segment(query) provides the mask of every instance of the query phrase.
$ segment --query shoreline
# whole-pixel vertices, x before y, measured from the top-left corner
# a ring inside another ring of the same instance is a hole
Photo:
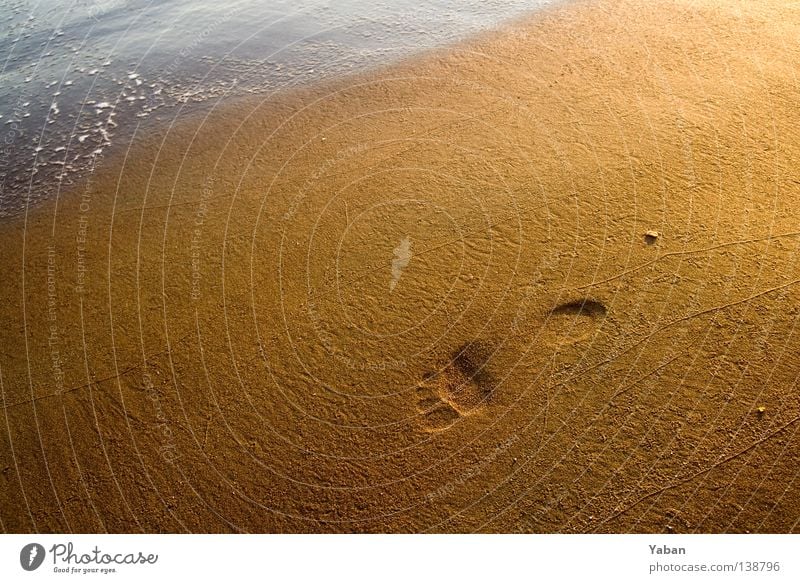
[[[528,18],[549,7],[530,8],[526,14],[510,16],[480,30],[464,31],[445,43],[394,56],[383,62],[367,62],[355,71],[343,69],[319,79],[303,79],[299,63],[286,62],[295,72],[280,78],[281,64],[273,73],[279,77],[255,81],[263,77],[254,61],[244,73],[244,81],[225,88],[230,76],[222,61],[215,66],[219,79],[208,72],[201,78],[196,77],[201,71],[193,71],[171,88],[161,75],[146,84],[138,73],[128,73],[128,82],[116,97],[87,93],[82,102],[61,104],[73,120],[76,114],[70,112],[80,106],[80,126],[76,120],[72,135],[82,134],[80,143],[73,138],[66,142],[49,136],[35,148],[26,144],[14,144],[12,149],[19,151],[14,158],[7,156],[6,165],[14,170],[6,173],[6,191],[17,191],[32,202],[28,205],[0,199],[0,222],[16,221],[30,208],[34,208],[86,182],[92,173],[94,165],[116,164],[135,134],[170,127],[176,123],[189,126],[194,119],[231,103],[274,99],[291,101],[293,95],[346,83],[351,80],[402,65],[423,55],[434,54],[501,30],[509,23]],[[48,118],[39,120],[32,118],[22,105],[30,106],[31,95],[19,93],[10,121],[15,124],[7,133],[11,135],[38,133],[37,127],[46,123]],[[128,107],[132,99],[125,91],[136,90],[141,85],[154,89],[142,111]],[[97,101],[103,102],[96,114],[103,112],[110,114],[103,124],[96,124],[87,112],[94,110]],[[188,55],[180,54],[167,65],[167,71],[172,70]],[[76,161],[91,158],[95,149],[106,152],[85,163]],[[28,156],[36,153],[38,159],[27,169]],[[50,112],[61,113],[54,98]],[[48,184],[59,181],[57,194]],[[69,80],[64,88],[73,89],[73,81]],[[102,64],[103,69],[110,64],[110,60]],[[451,36],[456,32],[448,30],[446,35]],[[67,148],[71,151],[56,157]],[[49,123],[64,121],[56,118]],[[60,84],[56,95],[61,95]]]
[[[374,71],[280,96],[242,98],[160,129],[103,164],[85,185],[60,201],[55,223],[47,202],[19,224],[0,224],[0,255],[8,273],[0,336],[5,439],[0,449],[6,486],[0,495],[4,529],[14,532],[790,532],[797,528],[800,406],[796,391],[800,232],[796,227],[800,178],[791,163],[800,155],[791,75],[798,50],[788,43],[800,26],[800,12],[771,0],[763,5],[683,1],[650,3],[599,1],[555,5],[471,40]]]

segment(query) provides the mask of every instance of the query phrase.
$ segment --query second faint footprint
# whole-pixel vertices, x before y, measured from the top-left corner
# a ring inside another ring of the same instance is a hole
[[[554,308],[547,314],[543,327],[543,336],[548,343],[557,346],[574,344],[591,338],[607,314],[607,308],[603,303],[587,298],[581,298],[560,304]]]

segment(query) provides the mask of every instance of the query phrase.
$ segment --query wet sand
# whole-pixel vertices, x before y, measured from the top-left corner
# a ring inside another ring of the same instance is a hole
[[[5,268],[0,326],[2,402],[0,515],[3,531],[226,532],[794,532],[800,529],[799,348],[800,141],[797,75],[800,8],[789,2],[680,1],[576,2],[549,9],[491,35],[387,69],[290,94],[232,101],[210,112],[143,135],[96,171],[88,183],[0,229],[0,260]]]

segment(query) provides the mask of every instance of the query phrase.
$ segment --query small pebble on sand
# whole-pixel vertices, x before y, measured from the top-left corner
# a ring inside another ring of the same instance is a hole
[[[651,230],[644,232],[644,240],[646,244],[651,245],[656,243],[660,237],[660,233],[658,231]]]

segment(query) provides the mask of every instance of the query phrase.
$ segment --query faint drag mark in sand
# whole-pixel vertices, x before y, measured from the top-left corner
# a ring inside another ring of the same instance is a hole
[[[403,271],[408,265],[412,257],[412,243],[409,237],[405,236],[401,241],[399,245],[394,249],[394,257],[391,269],[392,279],[389,284],[390,292],[392,292],[402,276]]]
[[[441,431],[450,427],[462,417],[470,416],[484,409],[495,388],[495,380],[485,367],[489,357],[486,349],[481,343],[473,342],[461,346],[452,356],[447,365],[437,372],[426,374],[420,384],[416,387],[417,409],[422,418],[423,430],[430,432]]]
[[[607,314],[607,307],[601,302],[586,298],[559,304],[548,313],[543,328],[543,336],[546,342],[554,346],[571,345],[589,339],[595,332],[598,326]]]
[[[725,457],[719,458],[708,466],[683,477],[676,477],[673,481],[639,497],[625,506],[615,508],[612,514],[597,524],[594,533],[605,524],[613,521],[649,499],[657,498],[666,492],[692,482],[696,479],[707,474],[716,468],[727,464],[743,456],[752,450],[772,439],[799,421],[800,416],[797,416],[777,428],[771,432],[736,452]]]

